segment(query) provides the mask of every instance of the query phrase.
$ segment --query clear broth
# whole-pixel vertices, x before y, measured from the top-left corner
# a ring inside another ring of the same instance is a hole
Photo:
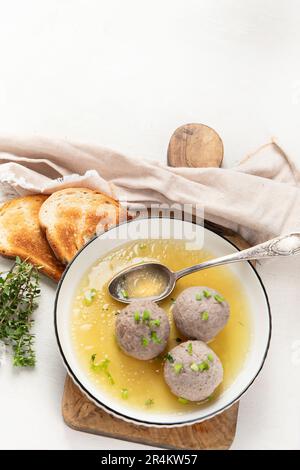
[[[206,404],[200,403],[181,404],[170,391],[163,378],[163,355],[150,361],[141,361],[128,356],[121,351],[115,338],[115,321],[117,313],[125,306],[110,297],[107,287],[108,282],[114,274],[130,264],[155,260],[164,263],[174,271],[210,259],[213,255],[204,250],[186,249],[185,241],[173,240],[146,240],[129,242],[97,261],[82,278],[75,295],[71,320],[71,328],[73,343],[79,362],[91,381],[117,400],[125,400],[130,407],[148,409],[152,412],[180,413]],[[201,271],[180,279],[170,297],[159,303],[167,313],[170,321],[171,333],[166,351],[170,350],[185,338],[178,332],[172,318],[172,309],[174,301],[181,291],[188,287],[200,285],[211,287],[219,291],[230,304],[230,318],[228,324],[209,344],[219,357],[222,362],[224,370],[224,380],[210,399],[214,399],[233,383],[244,363],[249,349],[251,338],[251,328],[248,302],[241,283],[229,267],[224,266]],[[106,358],[110,361],[107,370],[96,371],[91,368],[91,357],[95,353],[97,365]],[[91,289],[96,289],[97,293],[89,306],[85,305],[84,296]],[[107,373],[113,378],[113,384]]]

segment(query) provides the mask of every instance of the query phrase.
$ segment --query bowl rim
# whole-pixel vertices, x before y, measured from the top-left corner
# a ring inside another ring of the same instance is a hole
[[[57,319],[58,315],[58,301],[61,288],[65,278],[71,266],[74,262],[88,246],[103,235],[117,227],[115,226],[110,228],[101,234],[93,237],[77,252],[73,259],[69,262],[60,279],[56,290],[54,306],[54,327],[55,335],[59,351],[65,367],[69,375],[86,397],[98,407],[102,409],[111,415],[126,422],[148,427],[164,428],[181,427],[196,424],[212,418],[222,413],[238,402],[241,398],[248,390],[254,382],[260,373],[265,363],[269,351],[272,332],[272,318],[270,304],[266,289],[260,276],[255,268],[250,261],[247,261],[257,278],[262,289],[266,302],[268,317],[268,338],[265,351],[259,367],[255,375],[241,392],[227,404],[223,406],[218,410],[208,414],[199,418],[188,419],[177,422],[165,423],[150,421],[134,418],[115,410],[95,397],[80,381],[70,366],[65,356],[59,336]],[[234,243],[210,227],[205,226],[207,221],[203,220],[203,228],[211,232],[220,237],[239,251],[241,251]],[[171,219],[165,215],[161,217],[139,217],[138,220],[161,219]],[[121,225],[128,224],[138,219],[130,219],[116,225]],[[187,221],[195,225],[199,225],[193,220]],[[183,221],[180,218],[174,217],[175,220]]]

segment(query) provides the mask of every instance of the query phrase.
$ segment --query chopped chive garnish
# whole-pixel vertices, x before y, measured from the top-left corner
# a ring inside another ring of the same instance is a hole
[[[212,354],[208,354],[207,357],[207,359],[211,362],[213,362],[214,358]]]
[[[150,320],[150,311],[148,310],[144,310],[143,315],[142,317],[143,321],[147,321]]]
[[[193,346],[191,342],[190,342],[187,347],[187,352],[188,350],[189,355],[192,355],[193,350]]]
[[[209,319],[209,315],[207,311],[205,311],[201,313],[201,318],[203,321],[207,321]]]
[[[154,400],[150,398],[146,400],[145,403],[146,406],[149,407],[153,405],[154,405]]]
[[[195,299],[198,301],[201,301],[202,299],[202,295],[198,293],[195,295]]]
[[[109,373],[111,372],[106,371],[106,374],[110,383],[113,385],[115,384],[115,382],[111,374]]]
[[[110,362],[111,361],[107,358],[106,358],[99,363],[95,363],[96,355],[97,354],[93,354],[91,357],[90,363],[91,365],[91,369],[96,372],[104,372],[107,377],[109,381],[112,385],[115,383],[113,378],[109,371],[108,370],[108,366]]]
[[[161,339],[158,337],[156,332],[154,331],[152,331],[151,334],[151,339],[153,343],[157,344],[161,344]]]
[[[183,368],[183,364],[179,363],[175,363],[173,367],[176,374],[179,374]]]
[[[121,390],[121,395],[122,399],[128,399],[128,389],[124,388]]]
[[[210,298],[212,294],[208,291],[206,289],[205,291],[204,289],[203,294],[205,298]]]
[[[167,353],[164,357],[165,360],[171,363],[174,363],[174,359],[172,355],[169,353]]]
[[[142,337],[141,342],[141,343],[143,347],[147,347],[149,343],[149,339],[145,337]]]
[[[97,292],[96,289],[92,288],[84,293],[84,303],[86,306],[90,306],[92,303],[95,297]]]
[[[151,320],[149,324],[151,328],[152,327],[159,327],[161,322],[159,321],[161,320],[157,319],[155,320]]]
[[[135,322],[139,323],[140,321],[140,314],[137,310],[134,314],[134,318]]]
[[[127,291],[128,290],[122,289],[121,292],[122,297],[128,299],[129,297],[129,295]]]
[[[178,402],[185,405],[189,403],[189,400],[186,399],[182,397],[179,397],[178,400]]]
[[[217,302],[221,303],[225,300],[221,295],[217,294],[215,295],[214,296],[214,297]]]
[[[176,303],[176,299],[175,298],[171,298],[172,305],[173,304],[175,304]]]
[[[192,363],[190,366],[191,370],[195,372],[198,372],[199,368],[198,370],[198,365],[196,363]]]
[[[209,369],[209,364],[205,361],[204,361],[198,365],[198,370],[202,372]]]
[[[178,343],[181,343],[182,341],[182,339],[178,337],[176,339],[175,337],[175,341]]]

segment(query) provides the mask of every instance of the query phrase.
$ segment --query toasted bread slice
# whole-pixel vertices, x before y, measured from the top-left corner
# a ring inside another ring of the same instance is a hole
[[[59,260],[63,263],[68,263],[96,232],[100,233],[119,223],[126,216],[126,212],[121,207],[119,202],[100,192],[91,190],[86,188],[68,188],[54,193],[45,201],[41,208],[39,216],[40,224],[45,231],[47,239],[52,249]]]
[[[64,267],[56,258],[51,250],[44,233],[41,229],[39,223],[39,212],[42,205],[48,197],[44,195],[32,195],[14,199],[4,204],[0,209],[0,254],[9,257],[14,257],[19,256],[22,260],[26,259],[33,264],[41,267],[41,271],[58,282],[62,274]]]

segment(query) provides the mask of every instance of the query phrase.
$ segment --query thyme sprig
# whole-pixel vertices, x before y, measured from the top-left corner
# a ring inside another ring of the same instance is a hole
[[[39,273],[37,268],[17,257],[15,263],[9,272],[5,275],[0,276],[0,340],[11,347],[13,352],[13,365],[18,367],[35,366],[35,352],[33,346],[34,336],[31,332],[31,328],[33,323],[32,314],[37,305],[37,299],[40,295],[39,280]]]

